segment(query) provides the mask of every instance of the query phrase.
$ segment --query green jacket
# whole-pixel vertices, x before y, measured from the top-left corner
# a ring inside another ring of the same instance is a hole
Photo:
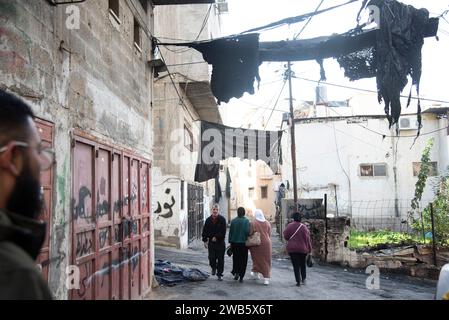
[[[231,222],[231,224],[229,234],[229,243],[237,243],[244,244],[246,241],[250,231],[250,224],[249,220],[245,217],[235,217]]]
[[[50,300],[52,297],[47,285],[38,271],[36,264],[34,260],[39,252],[45,236],[45,226],[34,220],[0,210],[0,300],[34,300],[41,299]]]

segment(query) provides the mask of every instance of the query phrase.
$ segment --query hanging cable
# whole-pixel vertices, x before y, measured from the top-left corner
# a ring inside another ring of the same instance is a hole
[[[311,21],[314,16],[314,15],[310,17],[299,32],[295,35],[293,39],[296,40],[302,33]],[[326,0],[321,0],[321,1],[315,10],[315,14],[316,13],[324,2]]]
[[[375,90],[372,90],[359,88],[348,86],[331,83],[330,83],[326,81],[321,81],[304,78],[296,76],[292,76],[292,78],[294,78],[305,81],[324,84],[331,86],[352,90],[371,93],[379,93]],[[425,98],[419,98],[420,100],[425,101],[440,103],[445,103],[449,104],[449,101],[433,99]],[[410,96],[406,95],[400,95],[400,97],[407,98]],[[418,97],[411,97],[411,99],[419,100],[418,99]]]

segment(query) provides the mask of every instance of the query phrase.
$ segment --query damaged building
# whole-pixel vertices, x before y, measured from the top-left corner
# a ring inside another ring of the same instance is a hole
[[[59,299],[134,299],[142,297],[151,288],[154,259],[154,245],[152,197],[154,193],[152,182],[153,158],[158,149],[153,150],[153,114],[155,90],[153,86],[157,70],[151,37],[154,33],[155,7],[173,4],[211,3],[213,1],[173,1],[113,0],[64,2],[57,0],[1,0],[0,5],[0,88],[16,95],[28,102],[37,116],[36,123],[43,141],[55,149],[57,163],[51,171],[43,173],[42,179],[45,195],[45,209],[41,217],[48,223],[47,238],[37,261],[54,296]],[[199,82],[188,88],[185,94],[203,89],[203,84]],[[181,114],[173,109],[173,114]]]
[[[208,63],[191,63],[201,61],[201,55],[191,49],[174,50],[168,47],[158,46],[159,57],[167,63],[170,74],[161,70],[154,82],[154,110],[153,114],[154,128],[154,149],[153,204],[155,244],[185,249],[192,241],[201,239],[203,223],[208,216],[213,203],[220,203],[222,213],[226,218],[227,204],[224,186],[225,175],[222,167],[221,179],[213,179],[200,183],[195,181],[195,170],[201,141],[199,141],[201,121],[207,121],[215,123],[222,123],[221,115],[210,87]],[[159,41],[165,39],[193,39],[202,40],[220,36],[220,12],[216,6],[211,4],[193,4],[180,6],[159,6],[155,8],[155,30]]]

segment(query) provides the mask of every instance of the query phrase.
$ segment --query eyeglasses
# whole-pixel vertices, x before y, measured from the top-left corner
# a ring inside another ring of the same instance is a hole
[[[41,171],[45,171],[49,169],[56,163],[55,160],[55,153],[53,149],[46,147],[43,146],[41,142],[39,145],[35,147],[30,146],[28,143],[17,141],[12,141],[15,146],[27,148],[32,148],[36,150],[39,156],[40,169]],[[1,153],[6,151],[8,147],[4,146],[0,148],[0,153]]]

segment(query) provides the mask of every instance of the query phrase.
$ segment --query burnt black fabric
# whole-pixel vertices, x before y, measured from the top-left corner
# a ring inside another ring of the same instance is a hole
[[[239,98],[246,92],[254,95],[254,80],[260,81],[258,70],[260,64],[259,57],[259,34],[255,33],[233,37],[225,38],[204,42],[190,43],[189,46],[201,52],[205,61],[212,65],[213,69],[211,79],[211,88],[212,92],[217,99],[218,105],[221,102],[227,102],[232,98]]]
[[[226,197],[230,198],[231,196],[231,184],[232,180],[230,175],[229,168],[226,168],[226,187],[225,191]]]
[[[219,179],[219,174],[215,176],[215,192],[214,199],[215,203],[219,203],[220,200],[222,196],[222,191]]]
[[[426,27],[429,21],[429,12],[425,9],[417,9],[394,0],[370,0],[367,5],[376,5],[380,10],[380,27],[374,47],[355,52],[337,59],[340,64],[345,70],[345,75],[352,80],[376,76],[379,104],[383,100],[385,104],[385,112],[389,121],[390,127],[398,121],[401,111],[400,94],[407,84],[407,76],[410,75],[412,79],[412,85],[416,86],[419,98],[419,85],[421,74],[421,52],[426,32]],[[418,121],[421,128],[420,103],[418,99]]]
[[[218,176],[219,172],[219,162],[230,157],[237,157],[241,159],[263,160],[269,165],[273,172],[277,172],[279,167],[282,131],[267,131],[248,129],[235,128],[205,121],[201,121],[201,132],[199,140],[201,145],[195,172],[195,182],[203,182]],[[205,161],[205,156],[210,158]]]

